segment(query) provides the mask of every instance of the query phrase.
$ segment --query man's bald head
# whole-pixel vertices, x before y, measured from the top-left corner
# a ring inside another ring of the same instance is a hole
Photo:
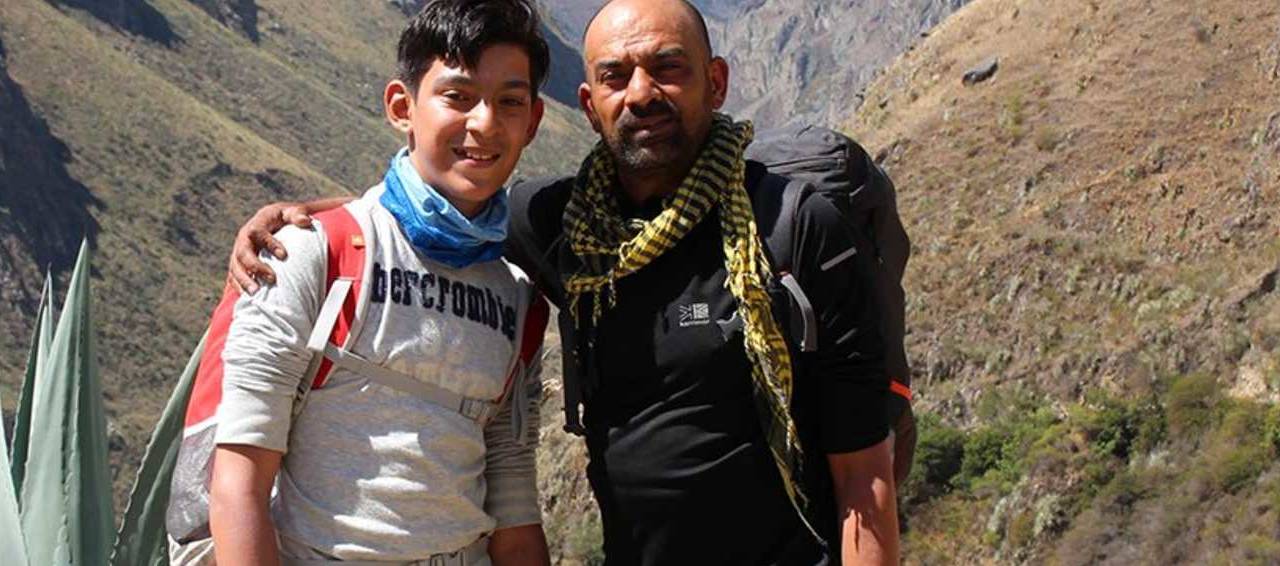
[[[713,51],[709,35],[708,27],[705,19],[697,7],[687,0],[673,0],[662,4],[670,4],[659,6],[657,2],[653,2],[649,0],[641,0],[635,4],[641,4],[650,9],[661,9],[673,6],[683,10],[694,23],[704,43],[708,57],[712,56]],[[584,29],[582,41],[584,45],[583,51],[585,56],[585,48],[586,38],[596,20],[612,5],[624,0],[608,0],[596,10]]]

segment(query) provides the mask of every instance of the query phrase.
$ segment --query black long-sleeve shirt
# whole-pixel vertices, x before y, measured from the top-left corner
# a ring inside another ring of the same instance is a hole
[[[606,562],[612,566],[690,564],[776,564],[797,565],[838,564],[838,532],[825,454],[857,451],[883,440],[887,433],[885,398],[887,389],[869,253],[857,253],[858,237],[831,203],[814,194],[801,203],[796,221],[794,271],[815,309],[820,328],[818,352],[801,355],[794,391],[793,411],[806,453],[808,491],[831,521],[815,526],[836,545],[828,552],[805,530],[785,493],[781,478],[763,437],[752,395],[751,367],[745,353],[735,299],[727,289],[718,213],[711,213],[670,250],[639,271],[617,282],[617,305],[607,311],[594,330],[598,385],[583,403],[590,459],[588,476],[603,515]],[[572,178],[524,184],[513,189],[509,257],[528,271],[558,306],[563,306],[562,255],[571,253],[562,237],[562,215],[574,182]],[[629,212],[650,219],[657,211],[656,204]]]

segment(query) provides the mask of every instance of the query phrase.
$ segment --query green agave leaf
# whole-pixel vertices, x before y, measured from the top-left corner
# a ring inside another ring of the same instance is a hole
[[[24,379],[21,389],[14,425],[12,455],[10,463],[14,493],[21,493],[29,446],[33,402],[35,397],[35,383],[46,362],[52,340],[54,311],[53,307],[52,274],[47,272],[39,308]]]
[[[96,368],[89,288],[91,254],[86,241],[82,246],[71,280],[64,311],[58,322],[49,351],[48,360],[36,377],[30,427],[30,440],[20,500],[20,515],[29,558],[32,564],[60,566],[64,564],[99,565],[107,562],[114,533],[114,524],[110,481],[106,458],[106,428],[101,389]]]
[[[8,458],[4,427],[0,422],[0,546],[6,554],[6,559],[11,559],[15,565],[25,566],[29,564],[27,560],[25,541],[23,537],[16,495],[11,479],[10,463]]]
[[[167,534],[165,528],[165,516],[170,494],[171,479],[181,442],[185,415],[206,340],[202,337],[186,366],[158,422],[145,452],[116,541],[111,562],[112,566],[162,566],[168,564]]]

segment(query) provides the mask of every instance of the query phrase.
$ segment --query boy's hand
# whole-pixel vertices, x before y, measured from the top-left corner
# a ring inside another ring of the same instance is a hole
[[[277,259],[287,259],[287,251],[272,235],[287,224],[305,228],[312,227],[311,214],[337,207],[351,201],[351,197],[339,197],[305,203],[287,202],[269,204],[258,210],[238,232],[234,242],[228,266],[231,281],[243,292],[250,293],[256,292],[259,280],[269,284],[275,281],[274,272],[258,258],[259,251],[267,248]]]

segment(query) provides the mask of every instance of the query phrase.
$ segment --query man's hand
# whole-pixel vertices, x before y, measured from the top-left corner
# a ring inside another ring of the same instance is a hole
[[[494,566],[548,566],[550,562],[545,536],[541,525],[527,525],[496,530],[491,537],[488,548],[491,560]]]
[[[311,225],[311,214],[337,207],[351,201],[352,197],[338,197],[305,203],[284,202],[271,204],[259,209],[237,233],[229,261],[229,277],[243,292],[254,293],[260,281],[270,284],[275,282],[275,273],[258,258],[259,250],[268,249],[277,259],[287,259],[287,251],[272,235],[287,224],[309,229]]]
[[[827,455],[832,474],[842,540],[841,549],[842,561],[847,566],[899,564],[899,533],[890,442],[887,438],[878,444],[855,452]]]

